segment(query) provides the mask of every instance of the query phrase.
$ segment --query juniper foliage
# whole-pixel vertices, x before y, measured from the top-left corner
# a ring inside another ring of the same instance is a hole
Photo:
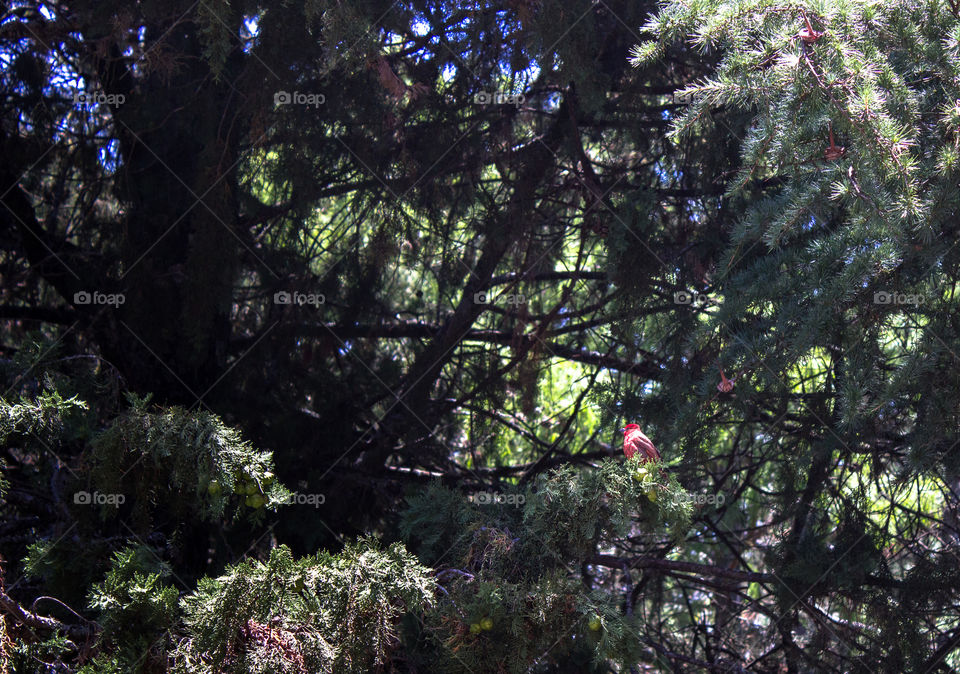
[[[196,591],[183,599],[188,638],[177,648],[175,671],[187,673],[226,672],[367,672],[384,666],[397,645],[396,619],[408,611],[422,611],[432,602],[434,582],[428,570],[398,543],[383,549],[374,539],[366,538],[349,545],[337,556],[326,553],[296,560],[286,547],[275,548],[266,562],[249,561],[230,567],[222,577],[202,580]]]

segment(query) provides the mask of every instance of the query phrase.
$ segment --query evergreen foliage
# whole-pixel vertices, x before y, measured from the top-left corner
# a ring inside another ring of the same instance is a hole
[[[16,403],[10,403],[0,397],[0,443],[5,444],[14,440],[36,448],[38,444],[42,446],[44,442],[39,436],[55,439],[63,429],[64,417],[87,407],[83,401],[77,400],[75,396],[65,399],[55,390],[39,394],[34,400],[26,399]],[[5,463],[0,458],[0,502],[5,495],[8,485],[2,473]]]
[[[638,620],[620,610],[617,583],[598,569],[606,562],[597,552],[621,550],[629,536],[637,534],[636,515],[652,530],[663,523],[681,538],[689,526],[693,506],[673,476],[656,464],[643,464],[637,456],[626,464],[605,460],[593,471],[580,473],[566,466],[550,473],[520,494],[504,494],[500,506],[472,502],[438,484],[411,498],[401,524],[401,534],[417,542],[416,552],[435,566],[441,593],[437,607],[426,617],[419,658],[441,671],[466,672],[471,670],[521,672],[550,663],[577,662],[583,671],[601,670],[605,662],[631,663],[641,657],[642,645],[636,638]],[[627,575],[627,597],[633,586]]]
[[[137,494],[133,514],[134,519],[146,517],[148,508],[159,508],[184,520],[198,518],[214,522],[223,515],[228,505],[235,514],[245,509],[255,515],[263,508],[275,510],[290,497],[291,493],[275,480],[271,453],[256,450],[234,429],[227,426],[215,415],[201,411],[192,412],[175,406],[154,414],[146,410],[149,399],[131,398],[132,407],[93,441],[90,453],[91,473],[95,485],[104,490],[115,490],[125,484],[135,485]]]
[[[160,635],[173,626],[179,618],[177,590],[167,583],[172,572],[167,563],[161,561],[151,549],[141,545],[128,547],[114,553],[111,566],[102,583],[95,584],[91,589],[88,607],[98,614],[97,622],[102,630],[98,636],[100,649],[114,654],[120,662],[135,663],[156,644]]]
[[[384,665],[397,643],[396,620],[407,611],[423,610],[433,599],[433,581],[427,569],[397,543],[383,550],[372,538],[347,545],[340,555],[323,554],[296,560],[285,546],[273,549],[267,562],[248,561],[229,568],[223,577],[202,580],[196,591],[182,600],[189,637],[178,646],[176,672],[367,672]]]
[[[619,671],[934,672],[960,669],[960,331],[956,292],[960,259],[960,6],[953,1],[569,0],[302,2],[17,0],[0,20],[0,574],[0,673],[307,672],[602,672]],[[657,463],[621,459],[619,426],[638,422],[664,457]]]

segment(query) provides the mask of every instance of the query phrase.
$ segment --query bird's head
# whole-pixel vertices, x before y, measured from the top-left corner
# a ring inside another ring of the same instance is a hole
[[[623,428],[620,430],[625,433],[632,430],[638,429],[640,428],[638,424],[628,424]]]

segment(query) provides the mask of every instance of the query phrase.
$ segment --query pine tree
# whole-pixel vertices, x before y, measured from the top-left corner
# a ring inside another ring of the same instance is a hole
[[[958,344],[955,299],[960,18],[952,3],[606,2],[602,1],[228,3],[18,3],[0,24],[0,148],[0,461],[0,669],[19,672],[608,671],[612,670],[931,671],[958,668]],[[621,459],[619,426],[639,422],[664,455],[656,465]]]
[[[667,3],[645,28],[650,38],[636,48],[636,65],[649,64],[673,50],[691,48],[716,59],[715,70],[680,91],[681,106],[672,122],[675,141],[697,136],[733,111],[747,116],[737,171],[730,173],[722,199],[707,205],[706,218],[737,214],[694,320],[682,325],[689,360],[701,366],[661,389],[659,404],[678,410],[670,427],[692,461],[722,462],[725,488],[741,505],[709,523],[704,535],[759,572],[746,595],[734,591],[711,610],[718,624],[708,643],[757,654],[782,650],[776,659],[795,669],[928,671],[956,661],[956,567],[949,559],[956,548],[957,417],[955,293],[956,228],[957,12],[949,4],[824,2],[798,6],[761,3]],[[740,374],[732,394],[718,396],[713,388],[718,366]],[[767,617],[746,623],[735,620],[745,610]],[[684,639],[701,632],[691,623]]]

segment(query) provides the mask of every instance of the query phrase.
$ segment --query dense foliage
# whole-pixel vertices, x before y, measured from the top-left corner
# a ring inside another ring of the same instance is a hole
[[[502,3],[337,1],[6,2],[0,29],[0,490],[0,672],[716,671],[952,671],[960,666],[960,451],[957,300],[960,145],[960,7],[941,1],[845,2],[506,0]],[[655,464],[622,458],[619,427],[639,422],[665,459]]]

